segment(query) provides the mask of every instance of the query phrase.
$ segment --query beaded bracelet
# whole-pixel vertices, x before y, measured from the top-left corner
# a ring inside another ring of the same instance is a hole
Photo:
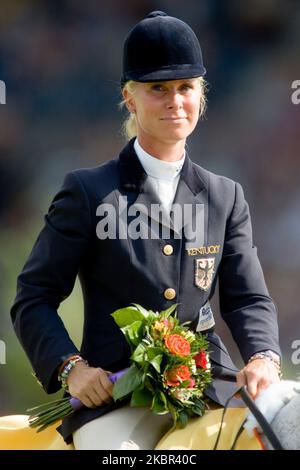
[[[59,367],[58,371],[58,375],[60,375],[64,368],[68,363],[69,361],[77,358],[81,356],[79,354],[75,354],[71,356],[68,356],[66,360],[64,360],[64,361]]]
[[[76,364],[78,362],[82,361],[87,365],[88,365],[87,361],[80,356],[78,355],[68,361],[66,365],[64,367],[61,373],[59,374],[58,379],[62,384],[62,388],[66,390],[68,387],[67,380],[71,371]]]
[[[275,367],[276,366],[280,380],[282,377],[282,372],[281,368],[280,359],[277,360],[264,352],[257,352],[259,353],[255,353],[248,361],[248,363],[249,363],[257,359],[265,359],[272,363]]]

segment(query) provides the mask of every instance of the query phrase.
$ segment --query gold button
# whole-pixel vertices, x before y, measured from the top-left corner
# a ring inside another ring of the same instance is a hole
[[[173,254],[173,247],[172,245],[168,245],[168,244],[164,246],[163,249],[163,253],[167,256],[169,256]]]
[[[169,288],[164,291],[164,297],[168,300],[173,300],[176,296],[176,292],[173,288]]]

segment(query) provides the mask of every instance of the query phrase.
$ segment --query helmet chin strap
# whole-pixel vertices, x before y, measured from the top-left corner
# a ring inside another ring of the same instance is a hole
[[[217,450],[222,431],[223,421],[230,401],[235,395],[240,394],[241,397],[246,405],[252,413],[256,419],[262,430],[265,436],[268,440],[272,446],[274,450],[285,450],[274,432],[272,428],[251,397],[248,392],[245,385],[235,391],[226,401],[222,416],[221,422],[217,438],[213,450]],[[230,450],[234,450],[237,442],[243,430],[243,427],[246,420],[245,420],[239,430],[232,446]]]

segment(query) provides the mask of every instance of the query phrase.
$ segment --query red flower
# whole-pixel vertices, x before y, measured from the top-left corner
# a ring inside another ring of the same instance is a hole
[[[181,365],[170,370],[165,373],[165,377],[166,383],[169,386],[179,386],[182,381],[190,381],[190,383],[189,387],[191,386],[191,382],[194,380],[191,377],[189,367],[185,365]]]
[[[195,359],[196,365],[199,369],[200,368],[206,369],[207,367],[208,362],[206,352],[203,350],[201,350],[198,354],[194,356],[194,361]]]
[[[165,344],[169,351],[174,354],[180,356],[188,356],[190,353],[190,343],[182,336],[177,334],[173,334],[165,337]]]

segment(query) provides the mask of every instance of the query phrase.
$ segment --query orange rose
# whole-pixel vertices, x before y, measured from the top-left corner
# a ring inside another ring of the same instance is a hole
[[[170,370],[165,373],[165,380],[167,385],[170,386],[179,386],[182,381],[186,381],[187,380],[191,382],[191,377],[189,367],[185,365],[181,365]]]
[[[182,336],[177,334],[173,334],[165,337],[165,345],[170,352],[176,355],[181,356],[188,356],[190,353],[190,345],[188,341]]]

